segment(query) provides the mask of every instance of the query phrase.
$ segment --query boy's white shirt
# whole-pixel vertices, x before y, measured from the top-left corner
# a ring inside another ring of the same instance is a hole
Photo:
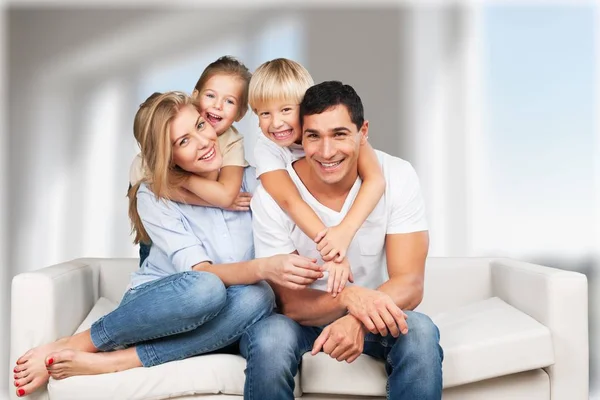
[[[217,138],[223,158],[223,167],[228,166],[237,166],[246,167],[248,164],[244,157],[243,136],[232,126]],[[142,164],[142,159],[141,154],[137,154],[134,158],[131,164],[129,174],[129,181],[132,186],[144,177],[144,168]]]
[[[289,164],[305,156],[304,150],[301,145],[294,144],[289,147],[282,147],[265,137],[261,132],[258,136],[254,149],[254,158],[256,166],[256,172],[257,178],[264,173],[276,170],[285,170]]]
[[[357,285],[373,289],[377,288],[388,279],[385,252],[385,234],[409,233],[428,230],[427,225],[424,202],[421,195],[419,181],[414,169],[409,162],[376,150],[386,182],[386,190],[380,201],[356,234],[349,247],[347,255]],[[265,257],[297,251],[301,255],[317,259],[319,264],[323,263],[315,244],[277,204],[260,184],[251,201],[256,257]],[[362,182],[360,176],[351,189],[340,212],[332,210],[318,202],[305,187],[290,163],[286,168],[291,178],[297,186],[302,198],[316,213],[326,226],[338,225],[347,213],[358,193]],[[327,276],[311,284],[312,288],[326,290]]]

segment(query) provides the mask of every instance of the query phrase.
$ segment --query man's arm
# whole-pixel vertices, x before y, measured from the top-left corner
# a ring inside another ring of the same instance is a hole
[[[302,325],[311,326],[320,326],[325,325],[341,317],[347,312],[347,308],[342,302],[340,297],[333,298],[330,293],[315,289],[308,288],[301,290],[291,290],[274,284],[270,282],[277,297],[277,303],[282,313]]]
[[[418,306],[422,300],[423,294],[425,262],[428,253],[429,241],[428,231],[401,234],[388,234],[386,237],[386,254],[389,279],[377,289],[389,295],[397,306],[402,309],[412,310]]]
[[[356,286],[352,286],[345,289],[335,298],[331,297],[327,292],[308,288],[298,291],[294,291],[272,285],[278,299],[278,304],[283,314],[303,325],[312,326],[321,326],[334,322],[348,312],[363,324],[365,328],[373,333],[379,333],[385,336],[390,332],[395,338],[401,333],[406,333],[407,327],[404,314],[394,302],[391,297],[382,291],[374,290]]]

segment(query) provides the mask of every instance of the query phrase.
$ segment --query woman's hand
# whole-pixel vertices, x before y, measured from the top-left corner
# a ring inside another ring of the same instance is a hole
[[[350,281],[351,283],[355,282],[353,276],[348,259],[344,258],[340,263],[332,261],[324,263],[324,268],[328,271],[328,275],[327,292],[332,293],[333,297],[336,297],[344,288],[347,282]]]
[[[291,289],[299,290],[304,288],[323,276],[323,268],[315,263],[317,260],[294,254],[282,254],[262,259],[262,261],[259,266],[259,274],[261,278],[272,282],[278,285]]]

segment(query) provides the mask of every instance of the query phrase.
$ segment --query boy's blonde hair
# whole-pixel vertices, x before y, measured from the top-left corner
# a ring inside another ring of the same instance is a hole
[[[238,112],[236,116],[235,121],[239,122],[245,115],[248,109],[248,88],[252,75],[246,66],[242,62],[231,56],[223,56],[218,59],[207,66],[202,73],[193,90],[200,92],[208,80],[209,80],[216,75],[228,75],[242,80],[244,84],[241,97],[240,96],[239,103],[240,101]]]
[[[182,92],[173,91],[164,93],[155,92],[142,103],[134,119],[134,136],[141,148],[142,164],[145,175],[143,179],[132,187],[128,192],[129,202],[129,215],[132,227],[132,231],[135,235],[134,243],[149,243],[150,239],[142,224],[137,211],[137,191],[142,182],[146,183],[157,197],[169,199],[171,194],[190,173],[181,169],[173,163],[172,153],[172,145],[170,137],[171,123],[183,107],[192,106],[198,109],[197,105],[191,97]]]
[[[278,58],[264,63],[256,69],[250,81],[249,90],[249,105],[255,113],[258,107],[272,101],[289,101],[299,105],[305,93],[308,88],[315,84],[311,76],[303,66],[295,61],[283,58]]]

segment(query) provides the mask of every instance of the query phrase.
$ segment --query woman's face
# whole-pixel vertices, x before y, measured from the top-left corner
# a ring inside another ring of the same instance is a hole
[[[170,130],[170,136],[173,152],[173,162],[184,170],[199,175],[203,175],[220,170],[222,163],[222,157],[214,128],[208,123],[205,120],[193,106],[189,105],[183,107],[171,123]]]

